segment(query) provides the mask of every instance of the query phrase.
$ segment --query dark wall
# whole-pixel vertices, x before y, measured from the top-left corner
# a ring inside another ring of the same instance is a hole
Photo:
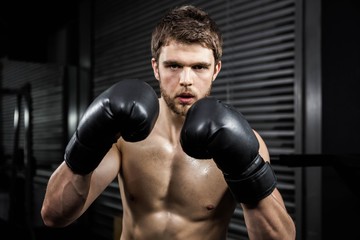
[[[354,165],[354,161],[358,160],[359,156],[351,157],[347,154],[360,154],[358,136],[360,132],[360,97],[359,93],[360,85],[360,35],[359,28],[360,16],[357,1],[345,0],[340,2],[334,1],[322,1],[322,92],[323,109],[322,128],[322,149],[324,154],[331,154],[335,157],[333,165],[323,168],[322,217],[323,239],[358,239],[360,234],[357,228],[360,222],[358,218],[360,211],[358,204],[360,199],[359,188],[356,183],[360,175],[360,164]]]
[[[340,3],[336,1],[323,1],[322,55],[323,95],[323,153],[339,154],[350,153],[360,153],[358,137],[360,130],[360,109],[359,105],[360,101],[360,96],[359,92],[360,86],[360,33],[359,28],[360,16],[357,1],[351,0],[345,0]]]
[[[0,58],[5,57],[12,60],[23,61],[38,62],[46,63],[53,59],[56,54],[63,54],[68,52],[57,43],[58,41],[59,33],[64,32],[64,27],[72,25],[77,19],[77,7],[78,1],[62,0],[49,1],[41,0],[30,1],[22,0],[18,0],[12,1],[6,0],[0,2]],[[74,36],[67,34],[65,35],[66,44],[77,43],[69,38]],[[72,51],[68,51],[74,53],[75,49],[72,46]],[[59,50],[58,53],[53,52]]]

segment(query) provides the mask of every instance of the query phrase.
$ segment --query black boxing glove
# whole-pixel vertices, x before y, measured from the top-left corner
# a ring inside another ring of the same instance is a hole
[[[77,127],[65,150],[64,160],[74,173],[84,175],[93,171],[99,164],[112,145],[120,136],[126,141],[134,142],[143,140],[148,136],[153,128],[159,113],[159,107],[158,98],[152,87],[143,81],[137,80],[123,80],[113,85],[97,97],[86,110]]]
[[[264,161],[259,154],[259,144],[255,135],[252,129],[241,113],[231,106],[211,97],[206,97],[196,102],[188,111],[180,136],[180,142],[185,153],[194,158],[201,159],[208,159],[213,158],[218,167],[222,172],[231,192],[236,200],[241,203],[255,203],[260,200],[271,194],[276,186],[276,177],[269,163]]]

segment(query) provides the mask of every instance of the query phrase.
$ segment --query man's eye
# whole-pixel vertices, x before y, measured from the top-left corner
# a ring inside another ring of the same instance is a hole
[[[170,64],[166,66],[168,68],[172,70],[176,70],[180,68],[182,66],[180,66],[176,64]]]
[[[179,67],[179,65],[170,65],[170,67],[169,65],[170,69],[178,69]]]
[[[197,65],[192,67],[194,68],[192,69],[198,70],[207,69],[207,67],[201,65]]]

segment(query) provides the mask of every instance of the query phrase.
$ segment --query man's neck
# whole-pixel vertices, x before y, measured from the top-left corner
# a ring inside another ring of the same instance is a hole
[[[185,116],[181,116],[181,115],[174,112],[169,108],[164,100],[165,99],[160,98],[159,100],[160,104],[160,115],[158,121],[161,121],[160,125],[164,128],[164,131],[168,132],[171,141],[175,141],[177,142],[179,138],[181,130],[185,120]]]

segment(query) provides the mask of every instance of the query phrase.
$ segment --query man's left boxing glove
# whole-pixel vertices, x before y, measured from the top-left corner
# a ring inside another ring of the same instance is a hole
[[[208,159],[213,158],[218,167],[222,172],[231,192],[237,201],[243,203],[255,203],[272,193],[276,185],[276,177],[269,163],[265,162],[259,154],[259,144],[255,135],[252,129],[241,113],[231,106],[211,97],[207,97],[197,101],[188,111],[181,133],[180,140],[184,152],[190,156],[199,159]]]
[[[93,171],[99,164],[112,145],[121,136],[124,140],[133,142],[145,139],[150,133],[153,128],[159,113],[159,107],[158,98],[152,87],[143,81],[137,80],[123,80],[113,85],[97,97],[86,110],[77,127],[65,150],[64,160],[73,172],[79,174],[84,175]]]

